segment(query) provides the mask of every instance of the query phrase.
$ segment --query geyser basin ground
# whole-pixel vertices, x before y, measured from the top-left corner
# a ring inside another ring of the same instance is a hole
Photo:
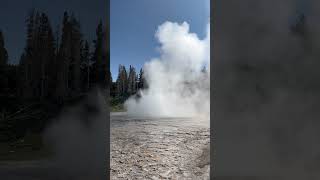
[[[149,117],[142,118],[129,116],[125,113],[111,113],[110,117],[111,121],[111,154],[110,158],[111,168],[111,179],[162,179],[166,178],[173,179],[209,179],[210,159],[210,126],[209,121],[202,121],[191,118],[163,118]]]

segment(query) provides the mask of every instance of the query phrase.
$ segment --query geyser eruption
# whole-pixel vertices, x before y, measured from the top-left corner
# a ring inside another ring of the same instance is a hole
[[[185,22],[181,24],[170,22],[166,22],[158,27],[155,36],[160,44],[159,50],[160,52],[160,57],[152,59],[144,65],[145,78],[148,85],[147,89],[140,91],[141,99],[130,98],[126,101],[125,106],[129,115],[140,116],[191,117],[204,117],[209,119],[210,109],[210,49],[210,37],[209,24],[207,28],[206,38],[200,39],[197,34],[189,32],[189,24]]]

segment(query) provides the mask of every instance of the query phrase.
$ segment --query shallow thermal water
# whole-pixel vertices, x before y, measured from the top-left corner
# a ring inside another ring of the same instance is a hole
[[[111,168],[111,179],[201,179],[209,179],[210,159],[210,126],[209,121],[205,121],[189,118],[158,118],[152,117],[146,118],[130,117],[125,113],[111,113],[111,154],[110,158]]]

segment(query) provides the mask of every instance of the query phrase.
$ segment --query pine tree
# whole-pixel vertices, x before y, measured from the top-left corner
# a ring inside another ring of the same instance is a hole
[[[44,33],[43,35],[44,28],[43,24],[44,20],[44,16],[40,16],[40,13],[33,9],[29,14],[26,21],[27,25],[27,40],[25,50],[24,48],[23,58],[19,59],[24,62],[19,63],[24,67],[20,68],[20,77],[23,84],[21,84],[22,92],[23,92],[22,96],[29,98],[41,96],[41,91],[42,87],[40,81],[43,76],[42,73],[43,69],[41,61],[43,49],[42,50],[41,42],[43,45],[43,39]]]
[[[45,55],[46,59],[45,70],[46,68],[46,86],[47,90],[46,95],[49,96],[53,96],[55,92],[56,82],[56,55],[57,49],[56,51],[57,46],[56,37],[55,39],[54,35],[49,19],[47,25],[46,37],[46,41],[45,45],[47,50],[46,49],[47,54]]]
[[[0,93],[4,92],[8,87],[8,78],[7,69],[8,55],[7,51],[5,47],[4,39],[2,31],[0,31]]]
[[[4,38],[2,31],[0,29],[0,68],[1,68],[7,65],[8,61],[8,55],[7,51],[5,47]]]
[[[34,50],[35,32],[36,34],[35,25],[35,16],[36,12],[33,8],[29,13],[25,21],[27,26],[26,39],[26,45],[20,59],[18,71],[19,83],[19,95],[23,97],[31,97],[32,90],[31,83],[32,85],[31,79],[32,75],[31,70],[31,61],[33,54]]]
[[[81,62],[80,61],[81,55],[80,50],[81,48],[82,36],[80,28],[80,24],[78,20],[72,15],[70,19],[71,31],[71,50],[70,48],[71,54],[71,61],[69,65],[70,73],[69,79],[70,83],[70,87],[73,93],[78,93],[80,89],[80,66]]]
[[[80,24],[73,14],[69,17],[68,11],[64,13],[61,29],[61,34],[58,26],[56,33],[52,30],[48,16],[44,13],[33,10],[28,14],[26,22],[27,26],[27,40],[25,48],[20,60],[19,67],[19,77],[20,91],[24,97],[37,98],[37,97],[46,98],[50,96],[57,98],[63,101],[67,96],[76,96],[81,88],[85,86],[85,90],[89,88],[91,81],[96,82],[101,79],[107,80],[108,71],[105,60],[109,53],[104,49],[106,45],[103,39],[107,37],[104,33],[101,21],[96,30],[96,34],[97,38],[94,42],[94,51],[92,56],[90,52],[89,43],[83,40],[80,28]],[[91,66],[91,60],[95,60],[95,70]],[[85,79],[84,84],[81,84],[81,79]]]
[[[111,71],[109,69],[109,82],[110,86],[111,86],[113,82],[112,75]]]
[[[107,30],[108,29],[107,27],[103,34],[102,55],[101,75],[102,85],[108,89],[109,89],[112,81],[111,74],[107,72],[110,72],[110,60],[109,43],[109,34]]]
[[[35,34],[35,13],[36,13],[34,9],[32,9],[29,14],[26,20],[27,26],[27,39],[25,51],[27,56],[30,56],[32,53],[33,42]]]
[[[85,41],[85,42],[82,48],[81,53],[81,62],[82,74],[83,78],[82,78],[85,85],[84,85],[86,90],[89,90],[90,86],[90,70],[91,66],[90,51],[90,47],[88,41]]]
[[[117,86],[117,92],[118,96],[124,96],[124,97],[128,95],[128,81],[127,83],[128,79],[127,72],[125,66],[121,65],[119,65],[119,70],[118,77],[116,82]]]
[[[139,84],[138,84],[139,82],[139,78],[137,74],[136,73],[135,80],[135,91],[136,93],[139,89]]]
[[[136,93],[136,75],[135,68],[130,65],[129,70],[128,85],[128,94],[131,95],[135,93]]]
[[[69,16],[67,12],[64,12],[62,26],[62,30],[59,48],[59,50],[57,54],[57,67],[56,65],[57,71],[57,81],[56,92],[56,96],[58,99],[58,101],[63,101],[63,99],[64,97],[67,92],[67,83],[66,65],[68,57],[68,52],[67,48],[68,44],[67,43],[69,35],[68,36],[69,24]]]
[[[68,12],[64,12],[63,20],[62,25],[62,30],[59,49],[57,56],[57,78],[56,95],[59,101],[63,101],[66,96],[67,96],[69,87],[70,85],[69,77],[70,75],[69,70],[69,66],[71,58],[71,38],[72,28],[70,22],[70,18]]]
[[[92,73],[93,71],[92,81],[95,83],[99,83],[103,82],[105,77],[104,72],[105,74],[103,67],[103,32],[102,21],[100,21],[96,29],[96,39],[93,41],[94,45],[94,50],[92,59],[93,63],[93,68]]]
[[[138,88],[140,89],[144,89],[146,85],[144,76],[144,72],[142,68],[140,70],[139,77]]]
[[[39,56],[39,67],[41,68],[40,73],[40,78],[38,83],[40,84],[40,97],[44,98],[47,94],[47,90],[48,72],[48,58],[50,58],[53,56],[52,55],[49,51],[49,41],[48,41],[50,25],[49,26],[48,17],[43,13],[42,13],[40,18],[39,33],[39,48],[38,46],[39,52],[38,50]]]
[[[105,76],[106,81],[107,89],[110,89],[112,84],[112,78],[110,68],[110,48],[109,50],[110,44],[110,34],[109,23],[106,23],[106,28],[104,33],[103,44],[103,51],[104,49],[103,58],[103,62],[105,62],[105,68],[104,66],[105,74],[106,78]]]

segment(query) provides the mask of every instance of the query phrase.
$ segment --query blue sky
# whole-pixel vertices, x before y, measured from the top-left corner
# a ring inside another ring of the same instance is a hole
[[[159,45],[154,35],[159,25],[166,21],[171,21],[181,23],[186,20],[190,25],[190,31],[198,34],[201,39],[206,35],[206,28],[210,15],[210,0],[111,0],[110,35],[110,42],[111,58],[110,65],[113,78],[115,82],[118,71],[119,64],[122,64],[126,66],[133,65],[138,72],[145,62],[150,60],[152,57],[156,57],[159,55],[156,49]]]

